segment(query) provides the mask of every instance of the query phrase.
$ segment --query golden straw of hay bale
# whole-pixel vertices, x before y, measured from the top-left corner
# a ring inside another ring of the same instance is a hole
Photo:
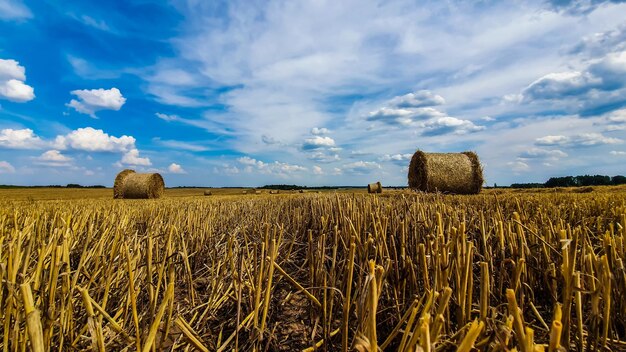
[[[272,194],[279,194],[279,190],[270,190],[269,193]]]
[[[212,191],[208,190],[205,190],[204,193],[205,196],[209,196],[212,195]]]
[[[157,173],[137,173],[133,170],[127,169],[119,173],[116,177],[114,184],[114,199],[147,199],[160,198],[164,193],[165,184],[161,175]]]
[[[374,183],[368,184],[368,193],[382,193],[383,188],[381,184],[381,182],[378,182]]]
[[[263,193],[259,190],[255,190],[254,193],[254,194],[258,194],[256,195]]]
[[[476,194],[480,192],[484,181],[483,176],[482,167],[478,157],[475,153],[467,151],[462,153],[426,153],[418,150],[412,157],[409,168],[408,175],[409,188],[429,192],[436,192],[462,194]]]

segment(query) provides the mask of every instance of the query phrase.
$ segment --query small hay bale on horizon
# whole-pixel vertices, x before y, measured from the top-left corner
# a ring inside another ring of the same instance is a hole
[[[164,193],[165,184],[161,175],[157,173],[137,173],[133,170],[127,169],[122,171],[116,176],[113,189],[114,195],[114,199],[151,199],[160,198]]]
[[[368,193],[382,193],[383,188],[381,182],[377,181],[379,182],[368,184]]]
[[[437,192],[459,194],[476,194],[480,192],[484,181],[482,169],[478,156],[473,152],[468,151],[461,153],[428,153],[418,150],[413,155],[410,164],[408,174],[408,184],[411,189],[427,192]]]
[[[212,191],[208,190],[205,190],[204,192],[204,196],[208,196],[212,195]]]
[[[247,190],[243,190],[242,193],[242,194],[246,194],[249,192]]]
[[[262,193],[262,191],[258,190],[256,190],[255,189],[254,194],[258,194],[257,195]]]
[[[279,190],[271,190],[270,189],[269,194],[279,194]]]

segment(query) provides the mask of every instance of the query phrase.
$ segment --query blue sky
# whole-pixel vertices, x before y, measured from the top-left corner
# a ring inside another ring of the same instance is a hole
[[[279,183],[311,185],[359,185],[379,180],[388,185],[405,185],[409,158],[416,149],[434,152],[476,151],[483,162],[487,183],[542,182],[552,176],[583,174],[626,174],[626,3],[620,1],[405,1],[312,1],[160,1],[146,0],[104,1],[0,0],[0,184],[42,185],[74,183],[111,185],[116,173],[125,168],[163,173],[168,186],[256,186]]]

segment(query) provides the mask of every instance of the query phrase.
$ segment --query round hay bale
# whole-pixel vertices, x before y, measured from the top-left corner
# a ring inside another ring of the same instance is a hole
[[[165,186],[164,181],[161,175],[157,173],[137,173],[133,170],[127,169],[119,173],[116,177],[114,184],[114,199],[150,199],[159,198],[163,195]]]
[[[246,194],[249,192],[247,190],[243,190],[242,193],[242,194]]]
[[[270,190],[269,193],[272,194],[279,194],[279,190]]]
[[[259,190],[255,190],[254,193],[254,194],[258,194],[256,195],[263,193]]]
[[[204,196],[208,196],[212,195],[212,191],[208,190],[205,190],[204,192]]]
[[[381,182],[378,182],[374,183],[368,184],[368,193],[382,193],[382,187]]]
[[[427,192],[436,192],[460,194],[476,194],[480,192],[484,181],[481,164],[476,154],[468,151],[461,153],[426,153],[419,150],[412,156],[409,168],[408,175],[408,184],[411,189]]]
[[[302,189],[298,190],[298,193],[304,193],[306,192]]]

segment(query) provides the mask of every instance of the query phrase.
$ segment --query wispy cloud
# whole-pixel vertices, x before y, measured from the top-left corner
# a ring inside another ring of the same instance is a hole
[[[0,0],[0,20],[15,20],[20,21],[32,18],[33,15],[29,8],[23,4],[23,2],[19,0]]]

